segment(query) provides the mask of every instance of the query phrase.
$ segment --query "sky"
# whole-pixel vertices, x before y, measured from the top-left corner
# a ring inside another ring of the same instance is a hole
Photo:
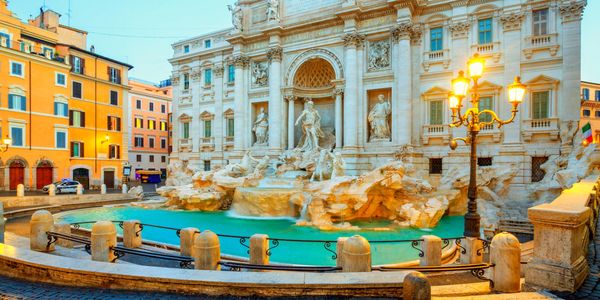
[[[88,31],[88,48],[94,44],[97,53],[134,65],[129,76],[155,82],[167,79],[171,73],[171,66],[167,61],[173,54],[171,44],[176,41],[202,34],[223,29],[231,26],[231,18],[227,6],[236,0],[64,0],[9,0],[9,8],[24,21],[38,15],[40,7],[44,6],[62,14],[61,23],[77,28]],[[582,24],[582,81],[600,82],[600,61],[599,57],[600,41],[597,34],[600,29],[600,0],[588,1]],[[70,23],[69,20],[69,1],[70,5]]]

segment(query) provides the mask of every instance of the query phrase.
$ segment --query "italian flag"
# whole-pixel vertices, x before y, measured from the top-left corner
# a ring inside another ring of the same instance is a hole
[[[588,144],[591,144],[593,141],[592,131],[590,123],[588,122],[587,124],[582,127],[583,137]]]

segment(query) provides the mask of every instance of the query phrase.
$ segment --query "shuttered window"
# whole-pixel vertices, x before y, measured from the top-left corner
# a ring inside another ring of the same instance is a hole
[[[69,112],[68,109],[68,105],[67,103],[59,102],[55,102],[54,105],[54,113],[56,116],[60,116],[67,117]]]
[[[119,105],[119,95],[117,91],[110,91],[110,104],[113,105]]]
[[[212,136],[212,124],[211,120],[205,120],[204,123],[204,137],[207,138]]]
[[[544,91],[540,92],[532,92],[532,119],[544,119],[549,117],[549,99],[550,91]]]
[[[188,139],[190,135],[190,130],[189,132],[190,126],[189,128],[190,123],[183,123],[183,133],[182,135],[184,139]]]
[[[114,131],[121,131],[121,118],[113,116],[107,116],[107,130]]]
[[[432,125],[442,125],[444,121],[443,118],[443,101],[439,100],[440,101],[430,101],[429,104],[429,118],[430,116],[429,124]]]
[[[479,105],[479,109],[480,111],[487,110],[493,110],[493,98],[491,97],[482,97],[478,100],[480,100]],[[492,120],[492,116],[490,114],[486,113],[480,115],[480,121],[485,122],[489,122]]]
[[[73,98],[82,99],[82,84],[79,82],[73,81],[72,84],[72,96]]]
[[[8,96],[8,107],[9,109],[25,111],[27,110],[26,100],[25,96],[10,94]]]
[[[80,142],[72,142],[71,141],[70,146],[71,157],[84,157],[84,143]]]
[[[120,159],[120,145],[109,145],[109,159]]]

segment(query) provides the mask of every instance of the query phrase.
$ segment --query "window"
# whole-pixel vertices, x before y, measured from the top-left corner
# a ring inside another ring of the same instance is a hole
[[[589,100],[589,92],[590,92],[588,88],[583,88],[582,90],[582,94],[583,100]]]
[[[42,46],[42,52],[45,57],[49,59],[52,59],[54,56],[54,50],[55,49]]]
[[[72,69],[71,70],[72,72],[80,74],[84,74],[85,64],[85,60],[79,57],[75,56],[70,56],[70,61]]]
[[[110,91],[110,104],[115,106],[119,104],[119,96],[117,91]]]
[[[136,162],[142,162],[142,155],[138,155],[140,154],[136,155]]]
[[[600,101],[600,90],[596,90],[595,93],[595,99],[596,101]]]
[[[8,108],[11,109],[15,110],[26,111],[27,109],[26,98],[25,96],[10,94],[8,96]]]
[[[109,151],[108,156],[109,154],[109,159],[120,159],[120,145],[109,145]]]
[[[136,109],[142,109],[142,100],[138,100],[140,99],[136,100]]]
[[[212,70],[210,69],[206,69],[204,72],[204,81],[205,85],[210,85],[212,82]]]
[[[585,117],[589,117],[591,113],[591,111],[587,109],[583,110],[583,116]]]
[[[210,161],[206,160],[205,159],[203,163],[204,165],[204,171],[210,171],[211,169],[211,165]]]
[[[477,162],[478,166],[492,166],[492,157],[478,157]]]
[[[204,123],[204,137],[207,138],[212,136],[212,124],[211,120],[205,120]]]
[[[107,70],[109,81],[113,83],[120,84],[121,84],[121,70],[111,67],[107,67]]]
[[[71,157],[84,157],[84,143],[80,142],[71,142],[70,145],[71,148],[70,149]]]
[[[161,163],[166,163],[166,156],[161,156]]]
[[[148,143],[149,148],[155,148],[155,138],[153,137],[149,137],[148,139],[149,143]]]
[[[165,104],[161,104],[161,113],[166,113],[166,105]]]
[[[227,136],[229,137],[233,137],[234,135],[234,118],[228,118],[227,121]]]
[[[0,32],[0,46],[5,47],[10,47],[11,43],[11,37],[8,33]]]
[[[230,82],[230,83],[235,81],[235,66],[233,65],[228,65],[228,82]]]
[[[600,118],[600,111],[595,111],[595,116],[596,118]]]
[[[66,149],[67,145],[67,132],[63,130],[56,130],[55,133],[55,147],[59,149]]]
[[[443,101],[439,100],[435,101],[430,101],[429,104],[429,118],[430,116],[429,123],[431,125],[442,125],[444,121],[443,114]]]
[[[442,174],[442,170],[443,164],[442,158],[430,158],[429,161],[429,174]]]
[[[66,75],[62,73],[57,73],[59,72],[55,73],[55,85],[59,86],[66,87]]]
[[[111,116],[107,116],[107,130],[112,131],[121,131],[121,118],[119,117]]]
[[[160,130],[163,131],[168,131],[167,124],[167,122],[165,121],[161,121],[160,124]]]
[[[149,102],[149,111],[154,111],[154,103],[153,102]]]
[[[31,53],[32,49],[32,45],[28,42],[22,41],[21,40],[20,47],[21,52]],[[1,32],[0,34],[1,36]]]
[[[82,99],[82,84],[79,82],[73,81],[72,84],[72,96],[73,98]]]
[[[492,43],[492,19],[490,18],[486,18],[488,19],[483,19],[478,21],[479,45],[480,44],[487,44]]]
[[[149,162],[154,162],[154,155],[149,155]]]
[[[205,40],[204,43],[205,48],[211,48],[211,40]]]
[[[183,81],[184,85],[184,90],[189,90],[190,84],[189,79],[189,75],[190,74],[186,73],[182,76],[184,77]]]
[[[479,111],[488,110],[493,110],[493,101],[492,97],[480,97],[479,107]],[[492,116],[490,114],[486,113],[487,114],[481,114],[480,117],[480,121],[486,122],[490,122],[492,120]]]
[[[135,136],[134,139],[134,145],[135,147],[139,147],[143,148],[144,146],[144,138],[141,136]]]
[[[10,131],[10,137],[12,141],[12,146],[15,146],[20,147],[25,146],[24,141],[25,143],[25,137],[24,135],[25,131],[25,127],[22,125],[9,125]]]
[[[23,63],[11,61],[10,75],[13,76],[20,77],[24,77],[24,65]]]
[[[165,138],[161,138],[160,144],[160,148],[162,149],[166,149],[167,145],[167,140]]]
[[[540,92],[532,92],[532,119],[543,119],[548,118],[549,114],[549,97],[550,91],[544,91]]]
[[[190,135],[190,130],[189,132],[190,127],[190,123],[186,122],[187,123],[183,123],[183,132],[182,136],[184,139],[188,139]]]
[[[80,111],[70,110],[69,113],[69,124],[70,126],[79,127],[85,127],[85,112]]]
[[[54,113],[57,117],[58,116],[68,117],[69,112],[68,108],[68,104],[63,102],[54,102]]]
[[[148,129],[153,130],[156,128],[156,121],[154,120],[148,120],[147,123],[148,125]]]
[[[533,34],[536,36],[542,35],[546,35],[547,34],[548,22],[548,9],[543,9],[539,10],[534,10],[533,13]]]
[[[443,29],[442,27],[438,27],[436,28],[432,28],[430,31],[430,51],[439,51],[443,49]]]
[[[135,121],[134,127],[137,128],[143,128],[143,119],[141,118],[134,118],[134,123]]]
[[[190,51],[190,46],[188,45],[184,45],[183,50],[184,48],[184,53],[189,53]]]
[[[537,182],[542,181],[545,175],[545,171],[541,168],[541,165],[545,163],[548,159],[548,157],[532,157],[531,174],[531,181],[533,182]]]

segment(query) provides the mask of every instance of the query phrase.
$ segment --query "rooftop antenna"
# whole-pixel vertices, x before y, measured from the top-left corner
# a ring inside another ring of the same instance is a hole
[[[68,26],[71,26],[70,22],[71,20],[71,0],[68,0],[68,9],[67,13],[68,19]]]

